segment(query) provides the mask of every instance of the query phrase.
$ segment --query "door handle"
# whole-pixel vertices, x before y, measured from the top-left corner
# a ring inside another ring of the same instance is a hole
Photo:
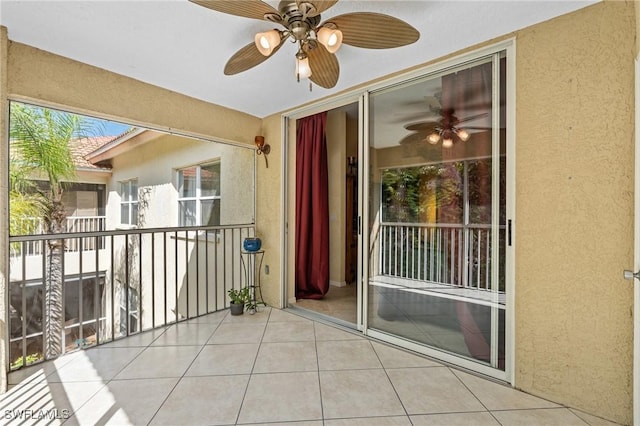
[[[629,280],[633,280],[634,278],[640,280],[640,271],[634,273],[633,271],[629,270],[624,270],[624,279]]]

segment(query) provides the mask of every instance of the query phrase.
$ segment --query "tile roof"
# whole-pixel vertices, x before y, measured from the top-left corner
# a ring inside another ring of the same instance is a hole
[[[89,154],[105,145],[120,136],[97,136],[71,140],[69,145],[70,147],[74,163],[77,169],[109,170],[110,166],[95,165],[88,161],[86,158]]]

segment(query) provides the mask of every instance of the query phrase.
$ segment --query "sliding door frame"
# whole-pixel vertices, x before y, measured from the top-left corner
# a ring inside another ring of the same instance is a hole
[[[353,91],[308,105],[283,114],[281,118],[282,138],[282,178],[281,182],[282,204],[282,210],[281,238],[282,242],[281,275],[281,306],[286,307],[295,302],[295,297],[292,301],[290,295],[292,286],[295,287],[292,255],[294,251],[295,241],[295,187],[292,183],[295,176],[294,164],[290,164],[295,158],[295,132],[297,120],[315,114],[353,104],[358,104],[358,119],[359,133],[358,140],[359,150],[362,143],[360,128],[362,124],[361,92]],[[356,284],[358,286],[357,305],[357,330],[362,330],[363,311],[361,282],[359,273]],[[360,205],[362,195],[359,190],[358,195],[358,202]],[[360,256],[358,256],[358,268],[362,267],[359,261]],[[359,164],[358,169],[358,174],[362,168]]]
[[[357,326],[364,334],[374,338],[382,338],[390,343],[438,358],[443,361],[479,372],[516,385],[514,376],[515,366],[515,244],[516,238],[515,191],[515,124],[516,50],[515,39],[511,38],[464,54],[430,64],[396,76],[373,83],[364,88],[348,91],[338,96],[328,98],[282,114],[282,212],[281,233],[283,252],[281,260],[282,306],[288,306],[288,296],[293,279],[289,270],[290,257],[294,251],[292,236],[295,232],[295,211],[292,207],[292,190],[289,175],[292,171],[288,165],[291,160],[290,156],[295,154],[294,139],[291,128],[299,118],[358,102],[359,106],[359,165],[358,169],[359,179],[358,199],[359,203],[358,244],[359,257],[357,278],[358,292],[358,315]],[[485,365],[382,333],[369,330],[367,326],[368,263],[369,237],[365,229],[368,222],[369,160],[369,93],[391,86],[436,73],[448,68],[457,67],[497,53],[506,51],[506,159],[506,200],[507,243],[505,249],[506,308],[505,317],[505,370],[501,371]]]

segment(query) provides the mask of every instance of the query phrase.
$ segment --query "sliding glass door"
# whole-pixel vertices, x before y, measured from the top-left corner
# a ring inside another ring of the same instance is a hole
[[[471,63],[370,93],[368,97],[368,229],[368,245],[365,256],[367,301],[366,330],[371,335],[413,348],[425,348],[426,352],[450,360],[462,359],[469,365],[499,372],[505,370],[506,289],[505,268],[505,246],[508,242],[506,213],[506,71],[504,55],[496,54]]]

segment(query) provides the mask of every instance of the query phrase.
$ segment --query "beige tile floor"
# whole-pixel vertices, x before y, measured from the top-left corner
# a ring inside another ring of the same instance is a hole
[[[129,425],[231,425],[235,424],[346,425],[604,425],[613,423],[532,396],[488,380],[445,366],[434,361],[286,311],[265,308],[256,314],[233,317],[224,311],[64,356],[56,360],[12,373],[9,379],[12,387],[0,400],[2,424]],[[39,421],[37,416],[51,416]]]
[[[325,296],[321,299],[300,299],[296,301],[296,306],[305,309],[347,322],[347,323],[356,324],[357,318],[357,289],[355,285],[347,285],[343,287],[330,286],[329,290]]]

